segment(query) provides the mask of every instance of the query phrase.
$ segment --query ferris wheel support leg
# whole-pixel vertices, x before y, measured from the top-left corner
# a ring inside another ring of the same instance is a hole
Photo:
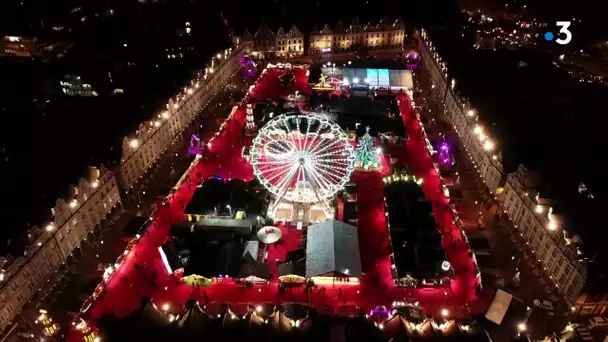
[[[327,218],[333,218],[334,214],[334,211],[331,206],[327,200],[327,198],[322,198],[319,194],[317,190],[320,186],[317,180],[313,175],[312,172],[309,176],[310,169],[309,171],[305,166],[304,170],[305,170],[304,174],[306,179],[312,184],[312,189],[318,201],[323,204],[324,210],[325,213]]]

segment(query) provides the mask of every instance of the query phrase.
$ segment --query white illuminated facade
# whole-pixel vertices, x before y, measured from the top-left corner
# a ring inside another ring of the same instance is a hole
[[[334,53],[347,52],[358,44],[371,50],[398,48],[402,48],[405,36],[405,24],[399,19],[393,22],[389,21],[388,17],[384,17],[378,24],[372,24],[362,25],[356,17],[348,29],[340,21],[333,30],[329,26],[325,25],[322,30],[311,32],[309,46],[309,55],[319,55],[325,53]]]
[[[28,232],[29,244],[23,256],[17,256],[9,255],[0,257],[2,268],[0,272],[0,331],[4,330],[20,312],[23,307],[34,294],[41,289],[60,267],[64,263],[89,235],[93,233],[108,216],[120,203],[119,191],[116,179],[113,173],[102,165],[98,168],[90,167],[87,179],[80,178],[78,185],[71,187],[69,199],[59,198],[52,210],[54,217],[53,221],[42,227],[34,227]]]
[[[547,279],[556,289],[571,304],[575,302],[585,282],[587,274],[587,269],[584,261],[579,261],[579,251],[575,242],[565,236],[562,217],[554,214],[547,201],[539,197],[538,192],[526,186],[526,175],[527,171],[524,166],[520,165],[517,171],[507,175],[504,192],[500,197],[502,201],[505,213],[509,216],[518,232],[531,248],[538,264],[543,268]]]
[[[286,34],[282,27],[277,33],[275,41],[276,41],[276,55],[280,57],[291,57],[302,56],[304,53],[304,34],[294,25]]]
[[[131,187],[146,173],[153,164],[169,147],[174,138],[189,126],[196,116],[213,98],[239,70],[241,65],[242,49],[238,48],[236,52],[229,49],[222,51],[213,57],[206,69],[202,72],[184,88],[182,92],[168,100],[166,107],[148,121],[141,123],[135,133],[123,138],[120,172],[120,180],[125,188]]]
[[[540,198],[535,190],[528,187],[524,182],[526,170],[524,166],[520,166],[516,172],[505,174],[502,163],[502,158],[498,144],[490,135],[481,122],[478,112],[466,101],[459,97],[455,90],[456,80],[450,77],[445,63],[441,58],[424,30],[418,34],[420,54],[423,68],[431,79],[434,93],[440,100],[445,99],[443,115],[444,119],[452,125],[457,133],[480,178],[491,192],[502,205],[504,211],[512,221],[516,230],[537,257],[536,261],[544,272],[544,276],[569,303],[573,303],[577,298],[585,282],[587,275],[587,269],[584,261],[579,261],[579,252],[574,241],[565,237],[560,216],[553,214],[547,200]]]
[[[246,29],[241,36],[235,39],[242,42],[246,53],[251,54],[254,58],[263,59],[275,56],[280,57],[295,57],[307,54],[311,56],[327,53],[342,53],[351,52],[357,45],[372,50],[401,49],[405,38],[405,25],[400,19],[390,22],[388,17],[383,17],[378,24],[361,25],[358,18],[354,19],[352,25],[347,29],[340,20],[333,30],[326,24],[321,31],[314,29],[310,32],[308,46],[305,45],[304,33],[294,25],[287,33],[282,27],[275,34],[264,24],[253,35]]]

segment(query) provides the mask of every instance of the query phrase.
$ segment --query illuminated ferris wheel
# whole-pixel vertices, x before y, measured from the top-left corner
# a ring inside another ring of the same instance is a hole
[[[329,211],[329,205],[328,200],[346,185],[354,168],[354,150],[343,130],[335,123],[322,115],[313,113],[307,114],[292,114],[280,115],[272,119],[260,130],[254,140],[250,151],[251,163],[257,178],[275,197],[275,205],[280,202],[303,203],[323,203]]]

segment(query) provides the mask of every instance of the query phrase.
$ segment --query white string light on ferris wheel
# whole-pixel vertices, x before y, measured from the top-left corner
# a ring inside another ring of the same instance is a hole
[[[267,123],[259,132],[253,142],[251,150],[251,162],[254,172],[260,183],[276,196],[288,196],[289,201],[310,203],[311,199],[300,196],[296,193],[287,193],[297,182],[308,182],[318,198],[314,202],[322,202],[340,190],[349,179],[354,169],[354,151],[345,134],[338,125],[323,116],[313,113],[306,115],[300,115],[291,113],[276,117]]]
[[[293,142],[286,140],[276,140],[271,143],[265,144],[263,148],[264,148],[264,154],[268,157],[273,160],[284,160],[292,158],[293,153],[295,153],[296,147]]]

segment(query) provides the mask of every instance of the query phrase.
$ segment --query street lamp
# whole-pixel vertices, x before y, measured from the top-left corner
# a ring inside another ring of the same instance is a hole
[[[129,144],[132,149],[136,149],[139,145],[139,141],[136,139],[132,139]]]

